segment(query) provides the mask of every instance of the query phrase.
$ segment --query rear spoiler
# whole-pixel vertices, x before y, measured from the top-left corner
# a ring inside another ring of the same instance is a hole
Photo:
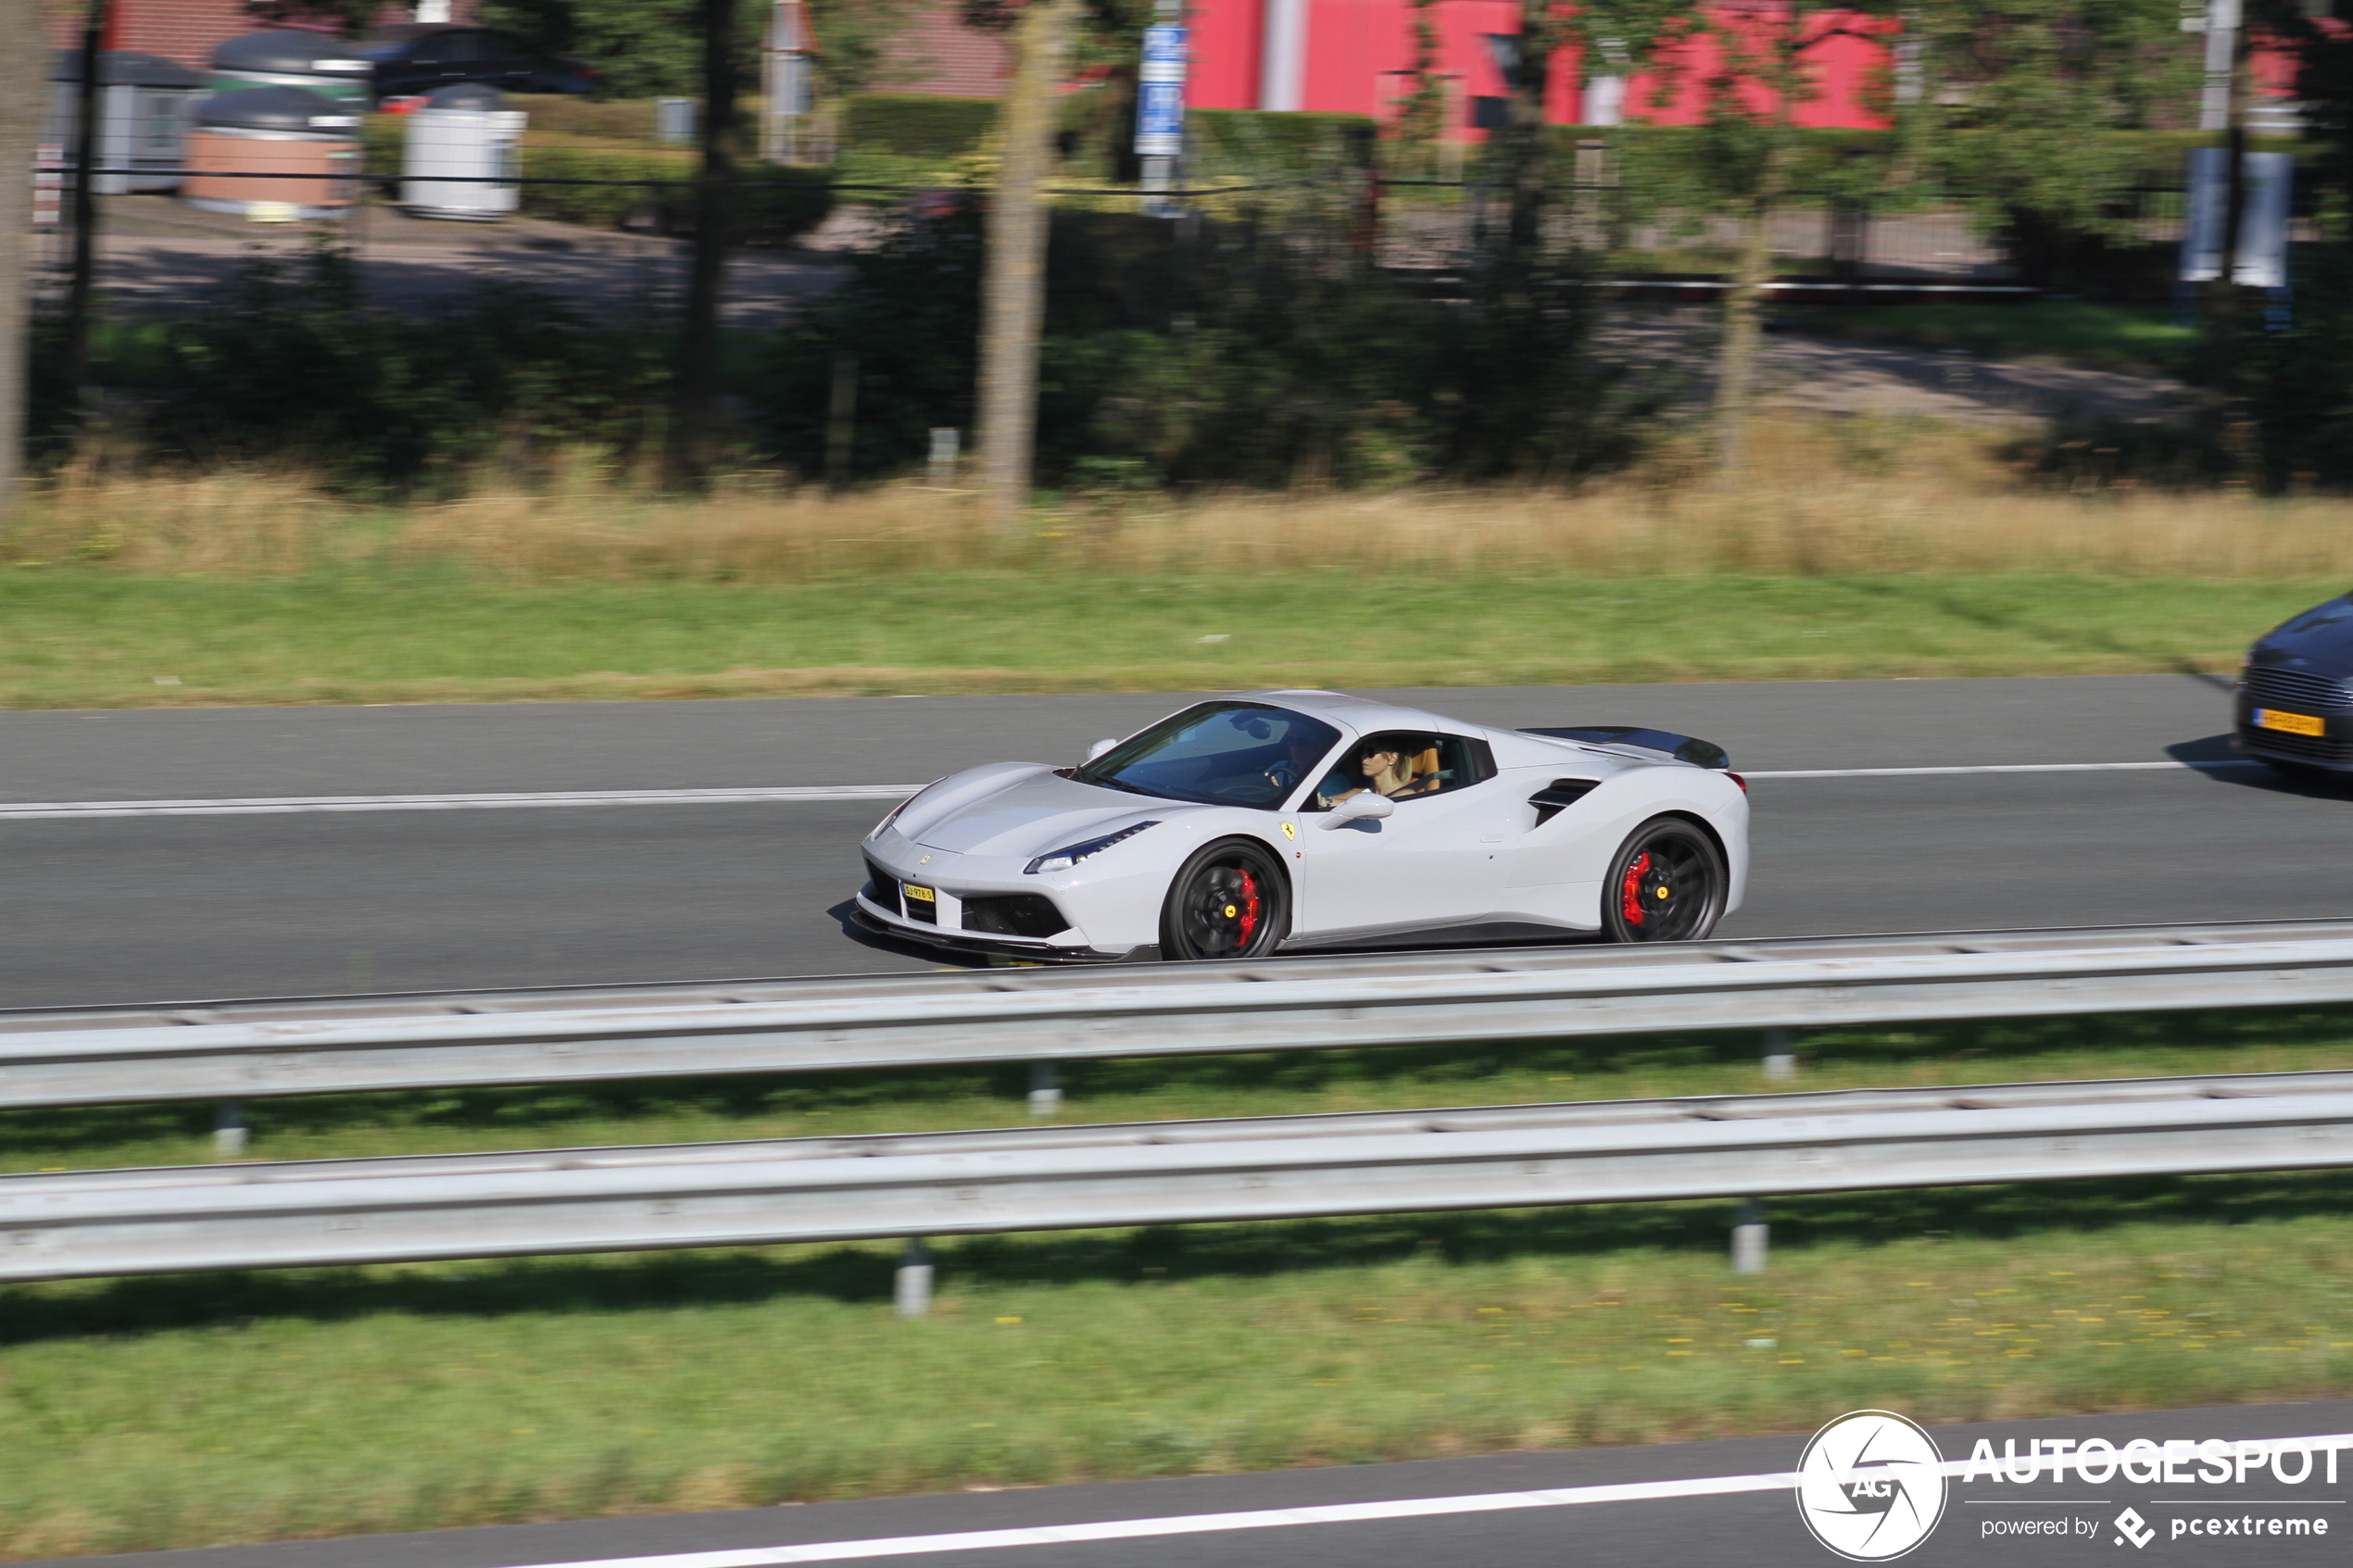
[[[1552,728],[1523,728],[1518,732],[1583,744],[1638,748],[1666,756],[1705,769],[1728,771],[1731,763],[1726,749],[1708,741],[1655,729],[1624,726],[1585,726]]]

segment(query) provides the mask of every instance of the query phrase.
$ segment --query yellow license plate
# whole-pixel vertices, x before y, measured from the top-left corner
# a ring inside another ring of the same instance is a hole
[[[2254,714],[2256,727],[2317,737],[2324,734],[2325,725],[2322,718],[2271,709],[2257,709]]]
[[[937,898],[935,890],[929,887],[912,884],[902,884],[902,889],[906,897],[911,900],[936,904]]]

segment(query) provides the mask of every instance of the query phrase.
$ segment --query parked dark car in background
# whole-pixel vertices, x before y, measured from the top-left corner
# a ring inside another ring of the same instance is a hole
[[[588,94],[598,86],[596,72],[576,61],[540,54],[511,35],[479,27],[406,23],[379,29],[363,38],[356,53],[374,66],[374,91],[379,100],[428,94],[458,82],[480,82],[510,93]]]
[[[2234,732],[2237,747],[2288,776],[2312,782],[2353,780],[2353,594],[2314,607],[2261,636],[2247,652],[2234,693]]]

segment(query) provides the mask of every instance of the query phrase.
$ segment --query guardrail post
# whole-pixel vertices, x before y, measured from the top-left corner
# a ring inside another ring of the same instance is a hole
[[[921,1237],[908,1237],[905,1243],[900,1262],[895,1276],[895,1302],[898,1314],[903,1318],[920,1318],[927,1314],[932,1294],[934,1270],[925,1240]]]
[[[1032,1063],[1028,1097],[1029,1112],[1035,1118],[1049,1118],[1057,1114],[1061,1108],[1063,1099],[1058,1066],[1051,1061]]]
[[[1754,1197],[1743,1198],[1731,1240],[1731,1267],[1736,1273],[1754,1274],[1766,1273],[1768,1246],[1768,1228],[1761,1200]]]
[[[244,1101],[232,1099],[216,1102],[213,1140],[216,1157],[230,1158],[244,1154],[248,1145],[249,1133]]]
[[[1764,1051],[1762,1060],[1765,1076],[1769,1080],[1783,1081],[1795,1077],[1797,1069],[1790,1030],[1778,1028],[1763,1031]]]

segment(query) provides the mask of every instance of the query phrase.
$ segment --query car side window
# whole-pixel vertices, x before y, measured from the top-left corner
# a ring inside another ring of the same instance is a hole
[[[1354,795],[1371,789],[1400,802],[1428,797],[1468,787],[1494,774],[1491,751],[1483,741],[1432,732],[1385,732],[1368,735],[1338,757],[1306,809],[1326,809]]]

